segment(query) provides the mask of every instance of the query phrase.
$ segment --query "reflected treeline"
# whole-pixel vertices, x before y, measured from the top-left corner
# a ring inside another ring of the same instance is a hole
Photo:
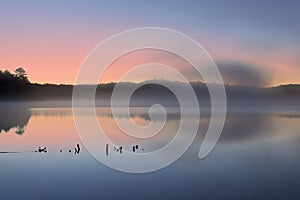
[[[300,114],[280,114],[279,117],[284,118],[300,118]]]
[[[40,108],[36,108],[34,109],[30,109],[30,112],[32,116],[42,116],[51,118],[52,117],[64,117],[72,115],[72,109],[70,108]]]
[[[31,114],[30,110],[20,107],[8,107],[2,108],[0,106],[1,111],[0,120],[0,134],[2,131],[6,132],[10,131],[12,129],[16,129],[15,133],[19,135],[21,135],[25,132],[25,128],[30,120]]]
[[[160,121],[164,119],[160,113],[152,114],[152,120],[150,117],[149,113],[130,113],[130,118],[135,118],[139,118],[146,121],[152,121],[150,120],[156,121]],[[113,118],[115,117],[120,118],[129,118],[127,115],[121,113],[117,113],[114,115],[111,113],[98,113],[97,111],[97,115],[99,116]],[[200,115],[202,116],[196,116],[196,114],[192,113],[187,115],[183,118],[188,119],[199,119],[206,118],[204,119],[210,118],[210,113],[204,113]],[[181,114],[179,113],[177,113],[167,112],[167,120],[180,120],[181,118]]]
[[[296,112],[278,113],[260,113],[262,112],[242,113],[231,112],[229,110],[221,137],[221,141],[225,142],[228,141],[243,141],[255,138],[263,137],[267,132],[268,134],[272,131],[267,131],[269,122],[272,117],[296,118],[300,118],[300,114]],[[0,106],[1,113],[0,120],[0,132],[7,132],[14,128],[17,135],[23,134],[29,121],[32,116],[37,117],[43,116],[44,117],[63,117],[72,116],[72,108],[39,108],[31,109],[23,107],[13,106],[5,106],[7,107]],[[162,118],[160,113],[154,113],[152,120],[148,113],[148,108],[136,108],[134,109],[130,109],[130,114],[131,118],[139,118],[145,121],[155,120],[160,121]],[[203,112],[203,108],[200,117],[192,113],[186,116],[185,119],[192,120],[200,120],[200,129],[205,130],[209,123],[211,117],[209,111]],[[181,115],[178,108],[167,108],[167,120],[180,121]],[[113,119],[113,115],[110,108],[96,108],[97,117],[105,117]],[[128,118],[128,116],[124,114],[124,109],[120,108],[118,111],[118,108],[114,117],[123,118]],[[90,112],[86,112],[86,116],[90,116]],[[85,115],[84,111],[82,115]]]
[[[273,133],[269,131],[265,131],[263,130],[269,128],[270,121],[273,115],[274,114],[228,114],[225,123],[220,139],[223,142],[248,141],[248,140],[260,138],[264,136],[268,136],[265,134],[271,134]]]

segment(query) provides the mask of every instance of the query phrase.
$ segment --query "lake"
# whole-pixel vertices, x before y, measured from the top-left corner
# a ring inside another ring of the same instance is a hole
[[[71,108],[23,108],[1,108],[0,126],[0,176],[2,181],[0,189],[1,199],[19,199],[23,198],[38,199],[183,199],[300,199],[300,193],[299,187],[300,181],[300,115],[299,108],[261,109],[231,109],[228,113],[224,129],[218,143],[210,154],[201,161],[198,157],[199,149],[206,132],[210,117],[209,113],[203,113],[200,118],[192,118],[188,120],[199,120],[200,126],[196,137],[192,145],[184,155],[170,166],[154,172],[143,174],[131,174],[117,171],[106,166],[99,162],[89,153],[81,142],[76,130]],[[121,132],[116,125],[109,108],[97,108],[97,120],[110,139],[126,148],[131,148],[131,145],[139,144],[139,153],[148,152],[161,148],[169,142],[176,132],[180,121],[180,115],[174,108],[160,134],[147,140],[133,139]],[[117,117],[121,117],[124,122],[131,120],[141,125],[146,125],[150,122],[145,108],[134,108],[132,112],[131,118],[122,117],[122,109]],[[78,143],[81,147],[79,155],[74,153]],[[45,147],[47,152],[35,152]],[[110,153],[120,153],[115,149],[110,149]],[[94,116],[84,115],[87,120]]]

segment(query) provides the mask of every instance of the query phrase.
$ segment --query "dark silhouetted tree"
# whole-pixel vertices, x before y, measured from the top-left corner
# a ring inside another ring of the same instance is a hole
[[[25,70],[21,67],[20,67],[16,69],[15,72],[16,74],[15,75],[20,81],[21,82],[25,83],[29,83],[29,81]]]

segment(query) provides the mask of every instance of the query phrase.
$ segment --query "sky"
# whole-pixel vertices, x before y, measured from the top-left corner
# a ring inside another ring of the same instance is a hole
[[[300,11],[300,1],[276,0],[271,2],[266,0],[243,1],[239,0],[195,1],[158,0],[148,1],[136,0],[132,1],[112,0],[108,1],[50,0],[2,0],[0,8],[0,69],[12,71],[18,67],[23,67],[27,72],[31,82],[43,83],[70,84],[74,83],[78,71],[85,58],[94,47],[112,35],[129,29],[141,27],[162,27],[177,30],[193,38],[204,47],[216,63],[227,83],[234,84],[260,86],[273,86],[281,84],[300,83]],[[146,52],[141,56],[139,52],[126,58],[120,58],[105,75],[103,82],[117,81],[116,74],[120,74],[130,68],[129,65],[140,63],[144,60],[156,60],[175,65],[176,69],[192,80],[194,79],[192,70],[181,61],[164,52]],[[152,77],[137,77],[137,81],[150,78],[156,78],[155,73]]]

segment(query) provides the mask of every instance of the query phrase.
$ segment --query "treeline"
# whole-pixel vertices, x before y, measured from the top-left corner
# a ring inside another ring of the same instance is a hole
[[[7,101],[49,101],[62,100],[71,101],[72,99],[73,85],[38,84],[29,82],[26,72],[23,68],[18,68],[12,73],[6,70],[4,71],[0,71],[0,102]],[[264,88],[241,86],[235,86],[225,85],[228,106],[245,105],[247,106],[251,104],[258,105],[299,105],[300,99],[300,85],[287,85],[275,87]],[[131,97],[131,106],[146,106],[158,103],[167,106],[179,106],[175,95],[167,88],[162,85],[171,85],[184,90],[187,88],[187,83],[168,81],[163,81],[161,85],[148,82],[136,83],[120,83],[123,92],[129,91],[133,87],[138,88]],[[96,96],[97,103],[101,106],[110,106],[110,98],[116,84],[114,83],[109,83],[107,84],[99,84],[96,91]],[[190,83],[196,94],[200,104],[206,105],[210,104],[210,96],[206,84],[199,82]],[[86,91],[95,86],[88,85],[80,85],[82,91]]]
[[[14,72],[14,73],[9,72],[8,70],[2,71],[0,69],[0,84],[3,85],[7,85],[5,84],[12,85],[25,85],[30,83],[28,79],[27,75],[24,69],[22,68],[17,68]]]
[[[8,70],[2,71],[0,69],[0,98],[3,99],[9,98],[9,99],[13,97],[15,98],[19,98],[23,96],[29,91],[30,87],[30,83],[28,79],[27,75],[24,69],[22,68],[17,68],[14,72],[14,73],[9,72]]]

